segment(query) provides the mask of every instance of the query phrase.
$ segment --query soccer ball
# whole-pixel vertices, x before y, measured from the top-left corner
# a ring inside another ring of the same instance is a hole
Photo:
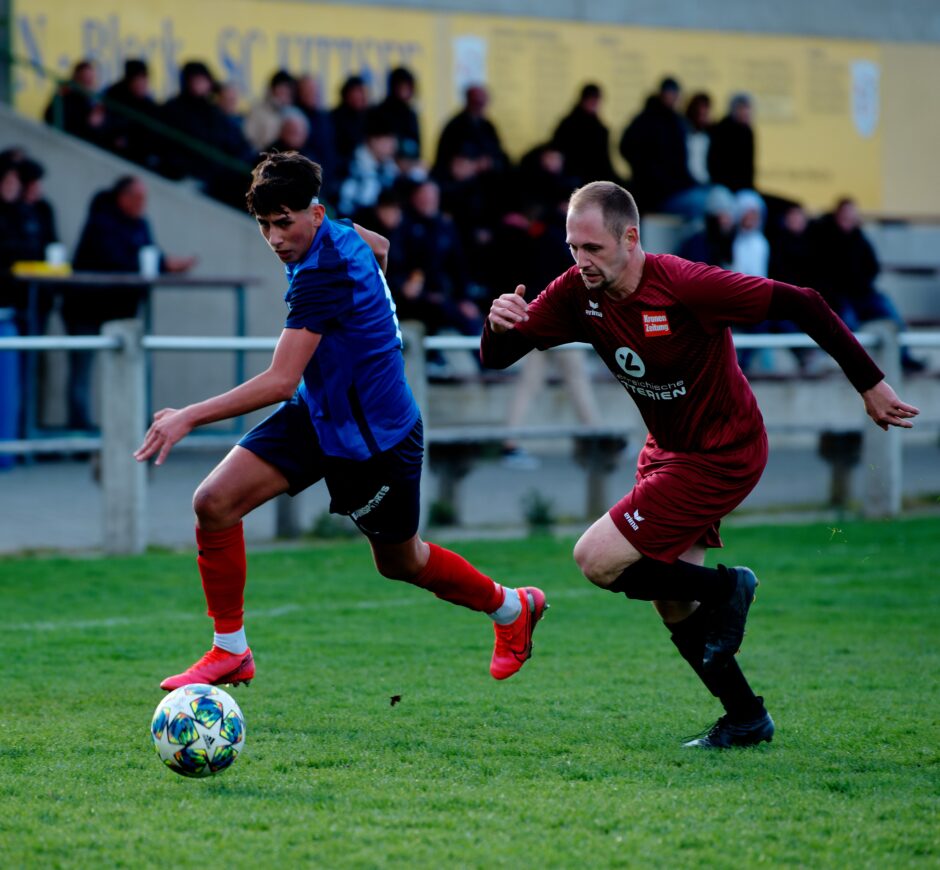
[[[179,688],[167,695],[156,707],[151,724],[151,734],[158,757],[173,771],[186,777],[206,777],[224,770],[233,764],[244,746],[246,731],[245,720],[237,704],[231,696],[216,686],[201,684],[190,684]]]

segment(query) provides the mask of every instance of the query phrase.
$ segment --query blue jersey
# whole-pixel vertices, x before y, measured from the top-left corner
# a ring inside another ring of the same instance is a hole
[[[351,226],[325,218],[308,252],[299,263],[285,265],[289,286],[284,298],[289,308],[285,328],[304,329],[323,335],[318,347],[304,372],[298,395],[306,403],[324,454],[361,460],[396,446],[412,429],[420,413],[405,378],[401,336],[390,291],[372,251]]]

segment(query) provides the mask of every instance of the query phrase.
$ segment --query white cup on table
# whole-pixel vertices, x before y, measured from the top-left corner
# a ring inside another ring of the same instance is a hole
[[[160,260],[161,256],[159,247],[152,245],[148,245],[141,248],[139,252],[139,270],[142,277],[149,278],[154,278],[158,276],[160,272]]]

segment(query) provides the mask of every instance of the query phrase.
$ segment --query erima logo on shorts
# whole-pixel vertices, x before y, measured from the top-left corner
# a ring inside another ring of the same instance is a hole
[[[615,353],[615,359],[622,370],[631,377],[636,378],[640,378],[646,373],[645,365],[637,353],[629,347],[619,347]]]
[[[639,531],[638,523],[643,521],[645,519],[640,514],[638,509],[635,509],[632,515],[628,512],[624,513],[624,517],[630,526],[635,531]]]
[[[366,505],[352,512],[350,515],[353,520],[357,520],[374,510],[381,502],[390,490],[389,485],[384,485],[378,491],[369,501]]]

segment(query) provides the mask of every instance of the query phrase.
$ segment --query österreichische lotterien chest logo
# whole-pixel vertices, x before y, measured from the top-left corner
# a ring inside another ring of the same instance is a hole
[[[637,353],[631,348],[625,346],[617,349],[615,353],[615,358],[618,364],[625,374],[633,378],[641,378],[646,372],[645,364]]]

